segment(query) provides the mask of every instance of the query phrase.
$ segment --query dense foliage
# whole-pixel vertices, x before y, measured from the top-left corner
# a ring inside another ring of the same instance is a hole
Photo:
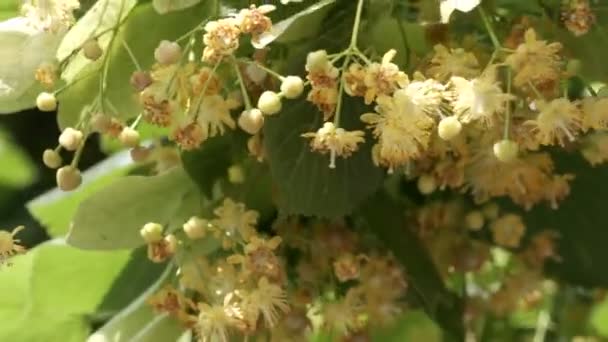
[[[9,229],[0,231],[0,339],[8,341],[395,341],[599,341],[608,338],[608,300],[603,299],[608,277],[602,262],[607,258],[603,208],[608,192],[602,190],[608,156],[608,92],[606,0],[299,0],[263,1],[217,0],[7,0],[0,7],[0,113],[9,114],[0,119],[0,210]],[[37,222],[13,210],[34,193],[26,208]],[[58,134],[42,122],[57,119]],[[51,178],[56,188],[38,195]],[[27,157],[33,149],[39,163]]]

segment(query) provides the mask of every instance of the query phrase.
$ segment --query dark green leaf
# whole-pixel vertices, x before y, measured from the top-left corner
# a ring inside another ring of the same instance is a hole
[[[230,151],[232,146],[231,139],[234,135],[229,133],[225,136],[211,138],[203,143],[197,150],[184,152],[182,154],[182,159],[184,168],[187,173],[198,186],[201,191],[208,197],[211,197],[213,186],[217,180],[222,177],[226,176],[228,167],[232,164],[232,159]]]
[[[160,276],[167,266],[164,264],[153,263],[147,258],[147,247],[140,247],[132,252],[129,260],[112,284],[111,288],[107,291],[102,301],[97,308],[97,312],[102,314],[106,313],[111,314],[123,309],[154,283]]]
[[[447,290],[428,253],[415,234],[408,229],[405,220],[403,207],[383,193],[379,193],[367,201],[362,207],[360,211],[361,216],[369,230],[376,235],[404,266],[410,287],[428,315],[440,325],[451,339],[460,340],[464,339],[464,330],[462,323],[463,304],[460,298]]]
[[[546,206],[537,206],[525,216],[526,225],[536,230],[551,229],[557,230],[561,236],[557,242],[559,246],[559,254],[563,260],[551,264],[549,269],[561,278],[579,285],[590,286],[608,286],[608,277],[603,260],[608,260],[608,232],[604,229],[606,220],[606,211],[605,206],[608,201],[608,184],[603,181],[608,173],[608,165],[603,165],[593,168],[578,154],[561,154],[556,156],[557,169],[563,173],[571,173],[577,175],[571,184],[571,193],[560,205],[559,210],[554,210]]]
[[[371,159],[371,138],[352,156],[346,159],[338,158],[334,169],[329,168],[329,156],[310,151],[309,141],[301,137],[301,133],[317,131],[322,125],[322,118],[317,109],[305,100],[283,102],[283,110],[279,115],[267,118],[264,128],[264,141],[272,175],[278,186],[279,206],[282,213],[291,214],[313,215],[323,217],[336,217],[348,214],[379,187],[383,178],[383,171],[374,165]],[[364,129],[358,117],[367,110],[359,99],[355,99],[345,96],[343,105],[341,126],[348,130]]]

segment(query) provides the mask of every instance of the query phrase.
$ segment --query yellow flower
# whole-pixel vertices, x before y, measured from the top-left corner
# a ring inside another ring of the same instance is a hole
[[[224,238],[233,241],[249,241],[252,235],[255,234],[255,228],[259,215],[256,211],[251,210],[247,210],[244,204],[235,202],[229,198],[226,198],[221,206],[215,209],[214,214],[218,217],[211,221],[213,227],[217,229]]]
[[[357,96],[364,97],[367,91],[367,87],[365,83],[366,70],[363,66],[358,63],[354,63],[349,65],[348,69],[344,73],[344,88],[345,92],[351,96]]]
[[[307,96],[307,100],[312,103],[316,105],[319,110],[324,114],[324,120],[327,120],[332,117],[337,104],[338,96],[338,91],[336,87],[331,88],[321,87],[313,87]]]
[[[567,181],[571,179],[570,175],[558,176],[553,175],[554,167],[550,155],[543,153],[530,153],[508,163],[499,161],[494,155],[491,147],[479,149],[469,162],[465,169],[466,189],[470,189],[476,202],[480,203],[499,196],[509,196],[517,204],[529,209],[534,205],[544,200],[550,201],[552,205],[556,205],[556,201],[563,198],[569,189]]]
[[[332,122],[325,122],[322,128],[321,128],[316,132],[310,132],[302,134],[302,137],[308,138],[312,138],[310,145],[312,150],[331,154],[330,168],[335,168],[335,156],[345,157],[349,157],[352,153],[358,149],[358,144],[363,143],[364,141],[364,131],[347,131],[342,128],[336,128]]]
[[[565,8],[562,12],[562,17],[565,27],[576,36],[581,36],[587,33],[591,28],[595,22],[596,18],[590,4],[589,0],[571,0],[566,3]]]
[[[207,139],[205,132],[199,123],[195,121],[187,121],[179,125],[171,132],[170,139],[176,142],[181,149],[186,151],[195,149],[199,147],[203,141]]]
[[[493,238],[496,243],[504,247],[515,248],[519,247],[520,242],[525,232],[526,228],[520,216],[513,214],[507,214],[492,222],[490,228],[493,234]]]
[[[275,10],[275,6],[271,5],[263,5],[257,8],[255,5],[251,5],[249,9],[241,9],[236,18],[243,33],[248,33],[252,35],[252,43],[256,46],[264,35],[268,33],[272,27],[272,20],[265,15]]]
[[[581,152],[584,158],[593,166],[601,164],[608,161],[608,134],[603,132],[597,132],[586,136],[583,141],[582,146]]]
[[[276,325],[281,315],[289,312],[289,307],[285,292],[280,286],[269,282],[265,276],[258,280],[257,288],[249,292],[241,294],[242,298],[241,305],[245,319],[252,326],[256,326],[260,315],[268,327],[272,327]]]
[[[476,56],[469,52],[466,52],[463,48],[449,49],[442,45],[439,44],[434,47],[435,54],[431,61],[431,67],[428,68],[427,73],[430,76],[441,81],[445,81],[451,76],[457,76],[465,78],[473,78],[480,74],[479,65]]]
[[[445,86],[433,79],[424,79],[422,75],[423,74],[415,73],[414,78],[405,88],[405,92],[411,99],[414,104],[426,113],[430,115],[435,115],[443,100],[445,91]]]
[[[183,323],[188,324],[189,320],[188,310],[193,309],[195,306],[193,302],[177,290],[170,285],[167,286],[154,294],[147,299],[147,303],[158,313],[165,313],[173,316]]]
[[[281,238],[276,236],[268,240],[254,236],[252,236],[244,248],[245,255],[238,254],[232,255],[227,258],[228,263],[235,264],[242,264],[244,268],[244,276],[248,277],[252,274],[267,277],[274,281],[278,281],[282,280],[282,266],[281,261],[275,252],[281,242]]]
[[[527,86],[529,82],[535,85],[541,85],[547,83],[551,84],[559,78],[559,74],[561,58],[558,54],[562,48],[561,43],[553,43],[549,44],[545,41],[537,40],[536,32],[532,29],[528,29],[525,33],[524,38],[524,42],[518,46],[514,53],[508,56],[505,61],[510,66],[515,70],[515,76],[513,80],[514,85],[518,87]]]
[[[23,253],[25,251],[25,247],[21,246],[19,239],[15,239],[15,235],[25,228],[24,226],[18,226],[11,231],[13,232],[3,231],[5,230],[0,231],[0,265],[3,264],[12,256],[19,253]]]
[[[576,105],[565,98],[558,98],[548,103],[543,101],[537,102],[537,107],[540,111],[535,120],[528,120],[523,124],[532,126],[532,131],[536,136],[541,145],[552,145],[557,144],[564,146],[566,137],[571,142],[575,140],[576,135],[578,134],[582,127],[583,116],[581,111]]]
[[[454,95],[454,99],[452,103],[455,112],[461,122],[466,123],[474,121],[478,121],[488,128],[494,126],[494,118],[495,114],[501,113],[505,110],[507,101],[514,97],[504,93],[498,84],[495,80],[495,71],[491,70],[480,77],[472,80],[467,80],[461,77],[452,77],[450,81],[453,87]]]
[[[230,110],[235,108],[238,104],[233,100],[230,99],[226,100],[220,95],[213,95],[209,96],[204,96],[201,100],[201,105],[193,104],[195,111],[193,114],[202,128],[204,137],[213,137],[218,134],[223,135],[226,127],[233,129],[237,126],[236,125],[230,114]]]
[[[583,130],[586,131],[590,129],[594,129],[599,130],[608,129],[608,98],[603,98],[589,97],[584,99],[582,103],[583,117],[583,123],[582,121]]]
[[[414,104],[410,96],[408,96],[405,90],[397,90],[392,97],[381,96],[377,100],[378,105],[376,109],[377,113],[366,113],[361,116],[361,120],[369,125],[378,141],[373,150],[373,156],[376,164],[388,167],[390,173],[395,168],[405,165],[409,161],[419,158],[424,150],[428,147],[430,139],[430,133],[433,126],[433,120]]]
[[[205,45],[202,60],[209,63],[215,63],[223,57],[231,55],[239,46],[239,40],[241,32],[239,28],[239,21],[235,18],[226,18],[215,21],[211,21],[206,24],[204,28],[206,32],[203,37],[203,41]]]
[[[203,337],[205,340],[221,342],[229,342],[229,330],[240,326],[239,317],[240,319],[240,311],[234,304],[230,303],[233,297],[231,294],[225,296],[223,304],[210,305],[205,303],[198,303],[199,313],[197,319],[196,329],[199,335]]]
[[[194,96],[198,96],[203,91],[203,87],[207,86],[206,90],[204,95],[218,95],[223,87],[222,83],[220,79],[217,75],[213,73],[211,68],[207,67],[202,67],[199,72],[194,75],[190,77],[190,81],[192,88],[192,92]]]
[[[405,87],[408,84],[409,80],[407,76],[404,72],[400,71],[398,66],[391,62],[396,54],[396,50],[390,50],[384,54],[381,63],[371,63],[367,68],[364,79],[364,84],[366,87],[366,91],[364,97],[365,103],[369,104],[379,96],[391,96],[397,89]]]
[[[344,334],[350,331],[356,331],[362,325],[358,318],[361,311],[361,305],[359,296],[351,288],[345,297],[333,302],[324,303],[321,310],[324,326],[334,332]]]

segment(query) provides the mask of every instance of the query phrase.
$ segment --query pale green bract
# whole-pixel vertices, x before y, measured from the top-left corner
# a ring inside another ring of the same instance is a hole
[[[155,10],[160,14],[164,14],[175,11],[183,10],[187,8],[191,7],[199,3],[202,0],[153,0],[152,4]]]
[[[0,53],[0,99],[0,114],[8,114],[35,106],[35,97],[43,88],[35,81],[35,73],[41,63],[54,61],[55,52],[63,36],[62,33],[43,32],[32,27],[27,18],[18,17],[4,21],[0,23],[0,46],[4,46]]]
[[[441,19],[442,23],[448,23],[450,17],[452,13],[456,10],[463,12],[470,12],[480,4],[482,0],[443,0],[440,4],[440,9]]]

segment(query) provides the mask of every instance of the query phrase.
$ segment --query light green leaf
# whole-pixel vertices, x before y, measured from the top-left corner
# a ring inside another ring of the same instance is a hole
[[[21,149],[12,142],[9,134],[2,129],[0,129],[0,163],[3,167],[0,170],[0,186],[3,186],[19,188],[29,185],[35,178],[37,174],[37,171],[31,160],[28,157]]]
[[[371,159],[371,136],[350,158],[336,158],[336,169],[329,168],[329,156],[310,151],[309,141],[301,137],[301,133],[318,131],[322,124],[321,114],[308,102],[304,100],[283,102],[284,110],[278,115],[267,118],[264,127],[264,141],[272,176],[278,187],[278,201],[281,212],[285,214],[293,214],[312,215],[324,217],[335,217],[350,214],[358,204],[375,192],[380,185],[383,178],[383,171],[374,165]],[[359,115],[367,111],[360,100],[345,96],[343,104],[341,126],[348,130],[364,129],[359,119]]]
[[[88,342],[133,342],[137,336],[145,333],[145,329],[158,317],[162,317],[154,313],[151,307],[145,301],[161,287],[172,272],[173,268],[168,266],[160,277],[144,292],[135,300],[89,337]],[[156,340],[159,341],[171,341],[171,338],[166,340]],[[176,335],[173,341],[177,340],[178,333]],[[155,330],[153,325],[150,329]]]
[[[83,173],[83,183],[77,190],[70,192],[64,192],[58,189],[52,190],[38,197],[27,203],[27,207],[30,213],[46,228],[48,233],[53,237],[58,237],[63,236],[68,232],[72,218],[75,214],[80,203],[93,195],[119,178],[126,175],[134,166],[127,152],[123,152],[112,156]]]
[[[78,51],[86,41],[94,37],[99,36],[97,39],[101,48],[105,50],[109,43],[112,33],[110,30],[114,27],[122,23],[136,4],[137,0],[100,0],[91,7],[81,19],[70,29],[61,42],[56,54],[57,60],[62,61],[72,54]],[[73,81],[82,69],[91,62],[81,54],[77,54],[70,62],[62,74],[62,78],[69,82]]]
[[[176,167],[169,171],[155,176],[129,176],[119,179],[88,198],[81,203],[73,219],[67,238],[68,243],[78,248],[103,250],[110,249],[134,248],[143,244],[139,231],[144,224],[150,222],[157,222],[163,224],[169,223],[180,210],[185,199],[189,197],[194,185],[181,167]]]
[[[9,18],[18,16],[20,13],[20,1],[18,0],[5,0],[0,3],[0,20],[4,20]]]
[[[153,0],[153,5],[155,10],[160,14],[165,14],[170,12],[183,10],[190,7],[194,6],[202,0]],[[214,0],[217,1],[219,0]]]
[[[67,246],[62,240],[52,240],[37,247],[26,254],[12,259],[14,266],[3,268],[0,272],[0,292],[4,294],[0,299],[0,318],[3,322],[0,326],[0,341],[22,341],[77,342],[82,341],[90,329],[89,321],[96,313],[96,309],[108,289],[128,259],[129,252],[87,252]]]
[[[299,12],[288,18],[274,24],[270,33],[262,37],[260,44],[256,44],[256,48],[261,48],[275,41],[282,43],[288,43],[314,36],[318,32],[321,27],[321,23],[332,6],[337,0],[321,0],[304,10]]]
[[[205,1],[185,11],[173,12],[163,15],[158,14],[154,9],[151,3],[143,3],[138,5],[131,11],[127,20],[122,25],[112,45],[109,49],[109,65],[107,79],[108,86],[105,95],[106,100],[111,103],[116,110],[115,115],[123,119],[127,119],[137,116],[140,111],[137,94],[130,85],[130,78],[136,68],[122,42],[127,43],[142,68],[149,69],[154,61],[154,50],[161,40],[174,40],[198,25],[212,14],[211,6],[214,1]],[[99,88],[103,58],[96,62],[87,64],[74,78],[76,83],[68,88],[60,94],[59,99],[60,103],[58,115],[58,123],[61,128],[73,126],[78,122],[84,108],[94,102],[99,94]]]
[[[61,39],[60,35],[52,33],[39,31],[31,27],[26,19],[18,17],[0,23],[0,46],[4,46],[0,53],[0,98],[0,114],[12,113],[35,105],[35,99],[41,88],[34,79],[35,72],[42,62],[54,61],[55,52]]]

